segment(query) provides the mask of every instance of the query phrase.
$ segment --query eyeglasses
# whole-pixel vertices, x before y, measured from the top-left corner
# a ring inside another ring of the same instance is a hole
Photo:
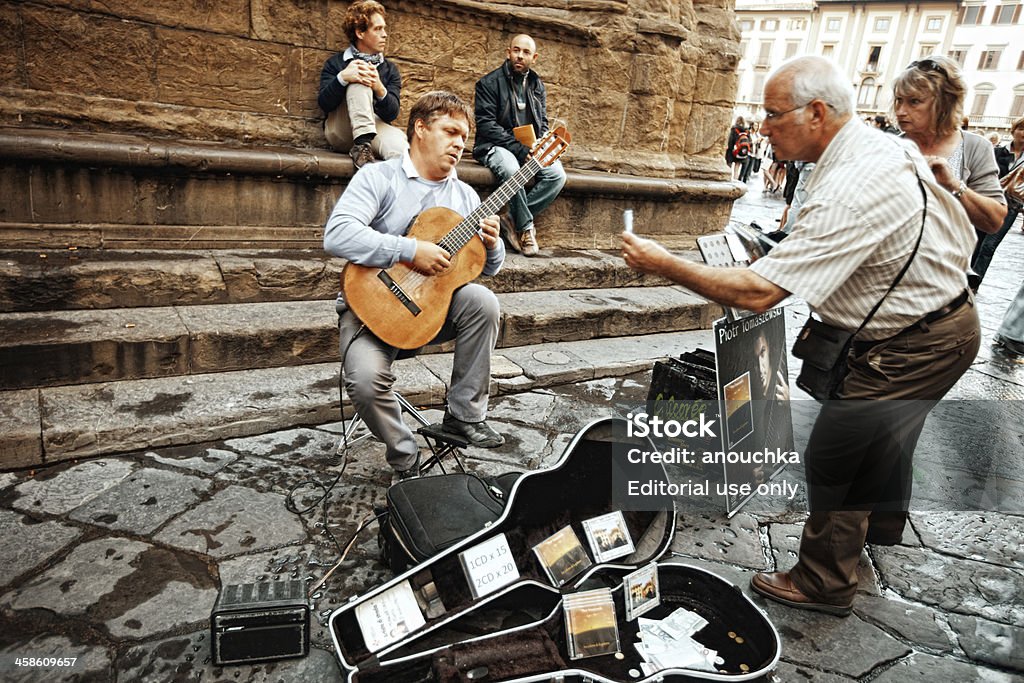
[[[926,59],[912,62],[908,65],[907,69],[917,68],[918,69],[925,72],[936,72],[940,74],[944,77],[949,78],[949,76],[945,68],[932,59]]]
[[[763,121],[774,121],[789,113],[805,108],[809,103],[804,104],[781,112],[770,112],[764,109]]]

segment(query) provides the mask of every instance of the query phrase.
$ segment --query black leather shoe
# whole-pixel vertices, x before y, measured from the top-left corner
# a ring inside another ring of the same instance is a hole
[[[997,334],[994,339],[994,343],[1002,348],[1011,355],[1019,356],[1024,355],[1024,344],[1015,340],[1007,338]]]
[[[443,421],[443,425],[445,430],[458,434],[464,437],[474,446],[485,448],[494,448],[500,446],[504,443],[504,438],[484,421],[476,422],[466,422],[455,418],[446,412]]]

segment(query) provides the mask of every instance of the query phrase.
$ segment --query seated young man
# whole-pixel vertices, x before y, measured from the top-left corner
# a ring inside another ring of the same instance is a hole
[[[451,265],[451,255],[437,243],[404,236],[418,214],[435,206],[446,207],[465,217],[481,203],[476,191],[457,177],[455,168],[464,150],[470,128],[470,108],[453,93],[438,91],[425,94],[411,109],[407,131],[410,151],[399,157],[364,167],[355,175],[331,213],[325,228],[324,247],[329,253],[361,265],[387,269],[402,261],[427,276],[440,274]],[[444,426],[480,447],[499,447],[505,440],[485,422],[489,396],[490,360],[498,335],[499,307],[496,296],[482,284],[471,283],[455,290],[445,322],[435,341],[455,340],[454,359]],[[395,377],[390,369],[400,350],[381,341],[356,317],[340,294],[338,300],[340,344],[346,389],[356,409],[372,433],[386,445],[386,459],[401,479],[418,475],[419,450],[413,434],[404,421],[392,387]],[[481,219],[479,234],[487,253],[483,274],[492,276],[501,268],[505,255],[497,215]]]
[[[407,146],[405,137],[400,130],[389,124],[398,116],[400,101],[401,77],[398,68],[384,57],[387,36],[384,6],[374,0],[357,0],[348,7],[342,25],[351,45],[343,52],[335,54],[326,61],[321,74],[318,104],[327,116],[325,124],[325,137],[332,148],[338,151],[348,150],[357,169],[378,159],[387,159],[402,155]]]

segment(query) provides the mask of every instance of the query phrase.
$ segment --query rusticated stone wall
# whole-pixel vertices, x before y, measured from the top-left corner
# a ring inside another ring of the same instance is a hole
[[[165,138],[310,148],[325,147],[316,100],[320,69],[325,59],[346,44],[339,26],[347,3],[326,0],[29,0],[0,0],[0,126],[59,128],[142,134]],[[427,90],[445,87],[471,99],[476,79],[499,64],[510,36],[525,31],[537,39],[540,55],[537,70],[548,84],[550,115],[567,123],[575,142],[565,160],[570,167],[654,176],[720,180],[726,177],[722,153],[732,105],[739,46],[730,0],[522,0],[506,3],[479,0],[385,1],[389,11],[390,56],[400,67],[404,80],[402,126],[410,101]]]

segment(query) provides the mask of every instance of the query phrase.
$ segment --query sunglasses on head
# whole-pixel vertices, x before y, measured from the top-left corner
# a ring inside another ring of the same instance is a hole
[[[916,68],[925,72],[937,72],[947,78],[949,77],[947,71],[942,66],[932,59],[923,59],[925,60],[914,61],[908,65],[907,69]]]

